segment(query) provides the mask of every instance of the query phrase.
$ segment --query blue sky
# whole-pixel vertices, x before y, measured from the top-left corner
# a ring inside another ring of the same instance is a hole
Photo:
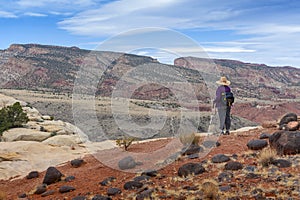
[[[101,0],[0,0],[0,19],[1,29],[0,49],[7,49],[11,43],[33,43],[68,46],[76,46],[87,49],[95,49],[99,44],[127,31],[152,27],[164,28],[175,31],[189,38],[202,47],[210,58],[220,58],[235,59],[247,62],[262,63],[274,66],[291,66],[300,67],[300,2],[296,0],[263,0],[259,1],[247,0],[234,0],[230,1],[212,0],[208,1],[196,0],[121,0],[115,1]],[[131,51],[146,55],[158,56],[157,52],[145,48],[143,51]],[[181,49],[181,53],[186,50],[186,55],[192,54],[193,49]],[[159,60],[169,62],[164,57],[161,52]],[[132,42],[128,40],[127,44]]]

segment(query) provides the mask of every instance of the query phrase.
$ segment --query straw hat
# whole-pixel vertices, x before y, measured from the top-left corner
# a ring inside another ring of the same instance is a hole
[[[224,85],[228,85],[226,86],[230,85],[231,82],[227,80],[228,79],[224,76],[222,76],[219,81],[216,81],[217,84]]]

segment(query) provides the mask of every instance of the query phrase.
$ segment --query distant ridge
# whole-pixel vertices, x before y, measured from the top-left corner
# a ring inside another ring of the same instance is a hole
[[[179,58],[174,61],[174,65],[168,65],[160,63],[155,59],[150,57],[117,52],[84,50],[77,47],[68,47],[34,44],[12,44],[8,49],[0,50],[0,83],[2,88],[19,89],[37,90],[59,92],[72,92],[77,73],[87,56],[91,56],[91,59],[104,59],[108,66],[101,79],[101,81],[98,85],[96,94],[102,96],[110,96],[116,84],[125,73],[137,66],[144,65],[157,64],[163,69],[170,66],[181,77],[189,81],[194,88],[198,99],[206,103],[210,98],[207,92],[203,90],[206,86],[197,67],[203,67],[208,60],[192,57]],[[215,75],[226,75],[232,82],[232,86],[239,97],[247,98],[270,99],[291,99],[300,98],[300,69],[287,66],[283,67],[272,67],[262,64],[245,63],[240,61],[221,59],[209,60],[214,62],[217,70]],[[174,95],[169,89],[157,84],[151,84],[138,88],[132,96],[132,98],[143,99],[173,99]],[[158,73],[149,76],[154,78],[162,75]],[[129,80],[129,85],[134,84],[133,80]]]

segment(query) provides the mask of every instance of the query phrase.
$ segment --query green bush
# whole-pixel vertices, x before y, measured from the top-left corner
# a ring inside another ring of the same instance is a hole
[[[29,120],[26,113],[24,112],[23,111],[22,107],[19,102],[17,102],[13,104],[13,105],[5,107],[0,110],[0,136],[1,136],[3,132],[11,128],[17,127],[21,127],[23,124],[28,122]]]
[[[125,151],[127,151],[129,147],[132,143],[132,142],[136,140],[135,138],[131,137],[124,137],[121,139],[116,140],[116,144],[121,147],[124,147]]]

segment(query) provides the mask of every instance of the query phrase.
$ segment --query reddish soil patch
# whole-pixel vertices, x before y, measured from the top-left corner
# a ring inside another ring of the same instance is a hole
[[[219,173],[224,171],[224,164],[215,164],[210,162],[211,157],[220,153],[230,156],[237,153],[237,160],[245,165],[260,166],[254,155],[260,151],[249,151],[246,145],[249,140],[258,138],[261,133],[273,133],[276,129],[265,129],[263,130],[252,130],[245,132],[227,136],[220,136],[218,140],[222,145],[211,149],[208,154],[192,160],[186,157],[180,157],[180,159],[158,170],[159,175],[150,179],[150,181],[146,184],[148,188],[157,188],[155,199],[160,199],[164,197],[167,199],[185,199],[186,194],[196,197],[200,187],[204,179],[217,179]],[[18,199],[18,195],[24,193],[28,194],[27,198],[36,200],[43,199],[71,199],[79,195],[85,196],[90,200],[95,194],[107,195],[107,189],[110,187],[120,188],[123,193],[112,197],[112,199],[135,199],[138,190],[123,190],[124,183],[131,180],[140,174],[121,171],[108,167],[91,155],[83,157],[85,164],[78,168],[73,168],[69,162],[57,167],[65,176],[75,176],[75,180],[68,182],[62,181],[48,186],[47,190],[55,190],[54,194],[47,197],[42,197],[39,195],[33,195],[29,193],[38,185],[42,183],[45,172],[41,172],[39,178],[28,180],[26,178],[8,181],[0,181],[0,193],[5,193],[7,199]],[[295,187],[295,185],[287,185],[286,187],[280,183],[266,177],[245,179],[245,173],[241,170],[236,172],[234,177],[230,183],[221,183],[225,186],[230,185],[231,188],[229,192],[221,193],[219,199],[226,199],[234,194],[242,199],[254,199],[253,195],[249,195],[246,191],[251,191],[257,188],[264,190],[264,196],[277,198],[282,194],[287,194],[295,199],[299,199],[298,193],[292,191],[290,187]],[[156,152],[172,143],[172,139],[161,140],[145,143],[135,144],[129,147],[130,153],[148,153],[147,155]],[[205,173],[188,178],[180,178],[177,174],[178,170],[183,164],[191,162],[197,163],[205,161],[203,165],[206,169]],[[100,155],[112,160],[118,159],[116,152],[120,152],[120,149],[100,151]],[[300,170],[299,165],[284,169],[278,169],[280,173],[300,174]],[[60,194],[57,189],[63,185],[75,186],[76,190],[68,193]],[[112,182],[110,186],[102,186],[98,183],[111,176],[116,177],[116,181]],[[144,168],[150,169],[154,166],[153,159],[145,160],[144,158],[143,163]],[[185,188],[193,187],[196,189],[187,193]],[[269,188],[274,188],[277,192],[273,192]]]
[[[251,121],[256,122],[260,124],[267,121],[276,121],[282,117],[285,113],[291,112],[295,113],[300,116],[300,102],[284,102],[282,103],[278,102],[274,102],[274,104],[264,104],[260,103],[255,104],[254,102],[251,103],[236,103],[232,109],[232,113],[235,115],[245,118]]]

